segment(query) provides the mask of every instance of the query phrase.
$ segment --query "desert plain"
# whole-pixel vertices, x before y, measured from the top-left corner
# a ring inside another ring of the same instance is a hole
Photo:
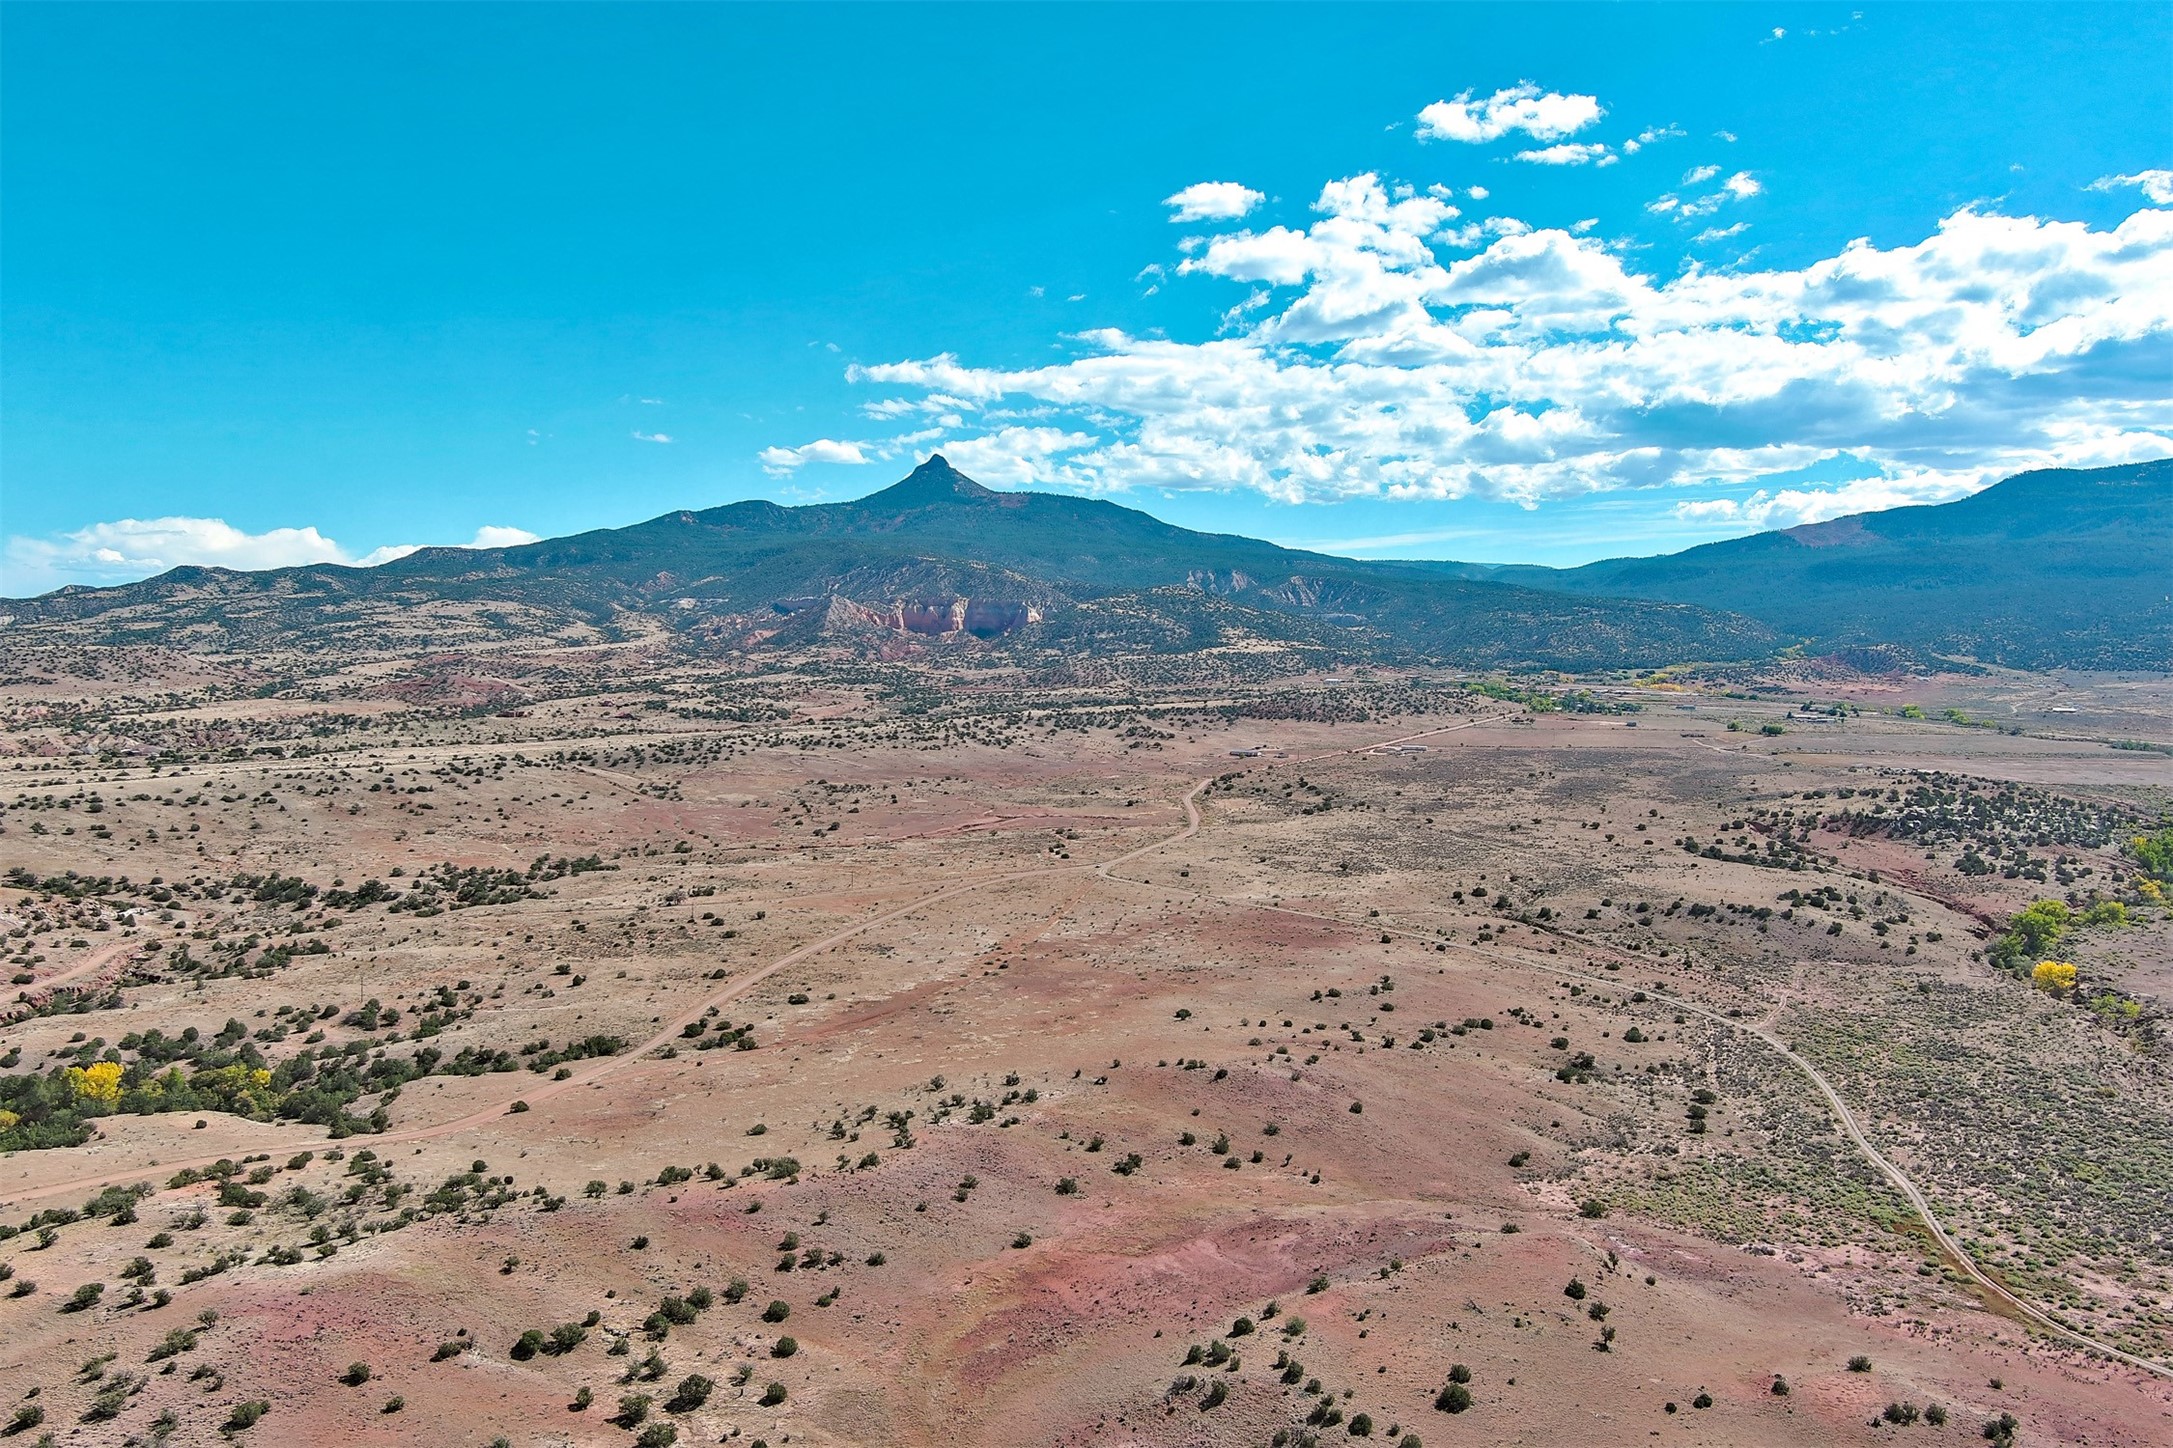
[[[1443,670],[1105,675],[1058,684],[943,663],[660,659],[633,641],[288,679],[274,662],[140,650],[14,650],[0,695],[0,904],[11,978],[0,1043],[18,1133],[0,1164],[0,1427],[21,1443],[1415,1445],[2173,1442],[2172,922],[2129,847],[2168,807],[2164,683],[2115,676],[1474,678]],[[2050,990],[1993,960],[2015,914],[2045,897],[2073,901],[2073,989]]]

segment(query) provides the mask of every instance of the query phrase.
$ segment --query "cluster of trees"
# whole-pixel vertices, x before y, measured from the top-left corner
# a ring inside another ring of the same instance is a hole
[[[2136,861],[2143,873],[2154,882],[2173,883],[2173,827],[2165,827],[2150,833],[2136,835],[2129,841],[2128,852]]]
[[[407,1056],[392,1056],[362,1040],[322,1050],[310,1047],[275,1065],[251,1042],[241,1021],[233,1020],[207,1041],[192,1027],[171,1038],[154,1031],[135,1039],[132,1061],[119,1048],[87,1046],[74,1064],[56,1065],[46,1073],[0,1076],[0,1151],[73,1146],[90,1139],[93,1118],[115,1114],[217,1111],[263,1120],[292,1120],[323,1126],[335,1137],[384,1130],[388,1121],[382,1106],[362,1118],[347,1109],[362,1096],[385,1092],[432,1074],[478,1075],[526,1066],[539,1071],[569,1060],[617,1054],[625,1045],[619,1036],[594,1035],[553,1050],[543,1041],[519,1054],[467,1046],[451,1057],[428,1045]]]
[[[2048,898],[2037,900],[2010,918],[2008,929],[1988,949],[1988,959],[1998,968],[2017,973],[2034,970],[2037,966],[2063,964],[2048,958],[2073,927],[2118,927],[2128,923],[2127,911],[2119,901],[2099,900],[2077,910],[2060,900]],[[2073,967],[2069,965],[2065,985],[2073,985]]]

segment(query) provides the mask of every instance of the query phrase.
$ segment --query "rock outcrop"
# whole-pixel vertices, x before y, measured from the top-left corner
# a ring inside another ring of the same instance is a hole
[[[964,597],[895,600],[884,604],[862,604],[833,595],[818,597],[797,597],[774,600],[773,610],[797,618],[814,613],[820,620],[818,627],[825,632],[870,625],[897,633],[939,638],[966,635],[982,639],[996,638],[1043,620],[1041,609],[1024,601],[979,599]]]

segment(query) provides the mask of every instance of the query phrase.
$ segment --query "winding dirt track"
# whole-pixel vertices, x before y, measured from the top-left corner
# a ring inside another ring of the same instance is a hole
[[[683,1026],[740,997],[782,969],[889,923],[970,891],[1024,879],[1084,873],[1136,886],[1150,883],[1111,874],[1116,867],[1196,836],[1204,824],[1197,797],[1214,781],[1209,777],[1197,780],[1180,800],[1187,820],[1178,831],[1101,862],[1036,867],[990,875],[944,887],[797,948],[686,1007],[640,1045],[562,1080],[543,1083],[520,1095],[451,1120],[372,1136],[371,1145],[413,1143],[488,1127],[506,1115],[514,1099],[535,1103],[596,1084],[676,1041]],[[2032,1328],[2094,1354],[2161,1377],[2173,1378],[2173,1366],[2114,1347],[2069,1327],[2023,1299],[1980,1269],[1943,1227],[1923,1190],[1873,1145],[1838,1090],[1818,1069],[1765,1027],[1734,1018],[1653,986],[1646,991],[1656,1000],[1758,1040],[1807,1078],[1831,1107],[1851,1141],[1906,1200],[1951,1262],[1984,1292]],[[111,1186],[156,1179],[186,1167],[207,1167],[231,1154],[218,1154],[58,1182],[16,1193],[9,1205],[77,1195]],[[1419,932],[1290,907],[1187,891],[1200,898],[1433,944],[1433,940]],[[1474,945],[1457,948],[1529,973],[1618,989],[1622,982],[1555,964],[1543,964]],[[1346,749],[1325,751],[1283,762],[1296,763],[1359,753],[1468,728],[1481,721],[1473,720]]]
[[[69,984],[103,969],[119,957],[142,947],[141,941],[123,940],[99,948],[74,965],[42,981],[35,981],[25,989],[32,991],[46,991]]]
[[[2070,1344],[2161,1377],[2173,1378],[2173,1365],[2127,1352],[2070,1328],[2023,1299],[1981,1270],[1940,1223],[1931,1204],[1915,1183],[1872,1144],[1837,1089],[1817,1068],[1764,1027],[1728,1016],[1652,985],[1644,990],[1654,1000],[1711,1021],[1725,1030],[1741,1031],[1765,1045],[1808,1079],[1832,1108],[1850,1140],[1907,1201],[1947,1257],[1983,1291],[2033,1327]],[[1541,964],[1478,946],[1458,946],[1462,950],[1529,973],[1618,989],[1622,980],[1587,973],[1555,964]],[[1252,904],[1251,908],[1348,926],[1430,943],[1430,937],[1373,921],[1353,922],[1336,916],[1282,906]],[[1579,941],[1579,949],[1595,949]]]

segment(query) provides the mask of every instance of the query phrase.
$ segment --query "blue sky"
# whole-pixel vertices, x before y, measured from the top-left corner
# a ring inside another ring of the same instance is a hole
[[[828,501],[873,491],[936,447],[988,482],[1098,492],[1183,524],[1362,554],[1564,563],[1653,551],[1872,506],[1955,497],[2023,465],[2120,462],[2173,450],[2173,8],[2164,5],[1419,7],[14,6],[0,48],[0,505],[5,593],[138,576],[175,563],[371,559],[406,546],[559,534],[749,497]]]

